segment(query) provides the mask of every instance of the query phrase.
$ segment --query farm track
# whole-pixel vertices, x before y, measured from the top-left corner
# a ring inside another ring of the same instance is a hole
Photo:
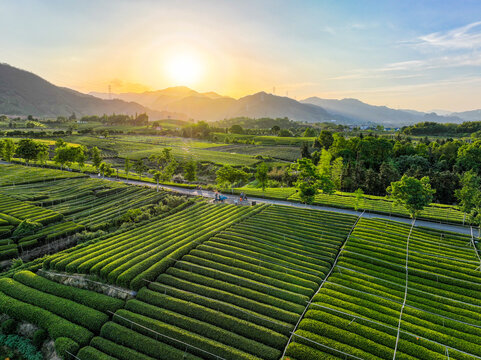
[[[352,210],[338,208],[326,206],[312,205],[308,205],[289,201],[249,197],[249,200],[258,203],[288,206],[306,209],[320,210],[333,212],[357,216],[359,216],[360,212]],[[464,226],[440,223],[438,222],[423,220],[416,220],[416,227],[423,227],[437,230],[454,232],[467,235],[471,235],[471,230],[469,226]],[[166,185],[158,185],[161,189],[175,192],[187,195],[198,196],[213,199],[215,195],[215,191],[191,189]],[[407,224],[411,224],[411,219],[401,217],[384,215],[375,213],[371,213],[366,211],[363,216],[365,218],[376,218],[386,220],[398,221]],[[113,178],[105,178],[106,180],[122,182],[127,184],[145,186],[156,188],[155,184],[145,182],[136,180],[119,179]],[[224,194],[228,199],[229,202],[233,202],[234,200],[238,199],[238,195],[232,195]],[[95,175],[91,175],[92,178],[99,178]]]

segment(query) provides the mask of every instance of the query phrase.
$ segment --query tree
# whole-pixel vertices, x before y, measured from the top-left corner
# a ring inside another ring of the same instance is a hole
[[[129,173],[131,168],[131,164],[129,159],[127,157],[125,160],[124,169],[128,180]]]
[[[71,163],[76,161],[77,157],[78,151],[76,147],[69,146],[65,146],[63,147],[57,147],[55,150],[55,155],[53,159],[54,162],[61,165],[61,169],[63,169],[63,166],[70,166]]]
[[[262,189],[263,192],[267,186],[268,180],[268,171],[269,171],[268,167],[266,163],[262,162],[257,167],[255,176],[257,181],[259,185]]]
[[[290,137],[292,136],[292,132],[290,130],[286,129],[281,129],[280,131],[279,129],[278,136],[281,137]]]
[[[311,158],[310,152],[309,151],[309,147],[307,142],[303,142],[301,146],[301,157],[304,158]]]
[[[243,127],[237,124],[235,124],[230,127],[229,132],[233,134],[243,134],[244,132]]]
[[[4,139],[3,142],[3,148],[2,157],[7,161],[11,161],[16,151],[16,144],[10,139]]]
[[[364,193],[362,189],[360,188],[358,188],[355,192],[354,190],[355,200],[354,209],[357,211],[362,201],[363,203],[364,197]]]
[[[159,171],[153,171],[152,174],[153,174],[153,178],[156,182],[156,190],[158,193],[159,189],[159,183],[162,177],[162,173]]]
[[[194,160],[190,159],[184,166],[184,172],[185,176],[183,177],[188,181],[194,182],[197,178],[197,164]]]
[[[85,146],[79,146],[74,148],[75,150],[75,157],[74,161],[78,164],[80,168],[83,168],[85,164],[85,162],[87,158],[86,154],[88,150],[87,149]]]
[[[222,188],[232,187],[233,185],[242,181],[246,181],[248,177],[248,174],[242,170],[237,169],[229,165],[225,165],[217,171],[216,174],[216,181],[218,185]]]
[[[27,165],[28,165],[29,161],[34,160],[37,158],[38,151],[37,144],[36,142],[31,139],[21,139],[18,144],[16,151],[16,153],[19,157],[24,159]]]
[[[298,159],[296,163],[292,165],[293,170],[297,172],[298,178],[295,184],[296,188],[299,190],[299,194],[302,202],[309,204],[312,203],[317,192],[318,188],[320,177],[318,170],[311,160],[306,158]]]
[[[273,125],[275,126],[272,126],[271,130],[273,134],[274,133],[276,136],[279,133],[280,129],[281,128],[277,125]]]
[[[55,143],[55,147],[57,148],[66,146],[68,144],[63,140],[64,139],[58,138]]]
[[[106,177],[110,177],[114,172],[113,168],[112,168],[111,164],[105,163],[106,162],[101,162],[100,166],[99,164],[99,169],[101,172],[103,177],[108,176]]]
[[[44,165],[46,164],[49,159],[49,149],[48,145],[39,143],[37,145],[37,151],[38,149],[36,161],[37,160],[39,164]]]
[[[413,177],[410,177],[403,175],[400,181],[393,182],[386,190],[394,200],[394,203],[404,206],[412,218],[414,218],[423,210],[425,206],[429,205],[432,201],[435,190],[430,188],[429,177],[424,177],[419,180]]]
[[[317,133],[315,129],[311,127],[307,127],[304,132],[303,135],[303,137],[316,137],[317,135]]]
[[[462,211],[466,214],[470,214],[472,210],[477,206],[476,202],[479,201],[481,188],[481,179],[473,169],[464,173],[460,180],[462,188],[455,191],[455,195],[459,202],[459,206]]]
[[[164,181],[170,181],[175,172],[176,169],[178,164],[176,160],[175,162],[175,159],[173,159],[165,166],[164,166],[162,171],[161,172],[161,179]]]
[[[154,154],[149,157],[149,161],[154,162],[157,166],[157,170],[159,171],[164,167],[170,162],[173,160],[172,149],[170,148],[163,148],[160,154]]]
[[[336,189],[337,190],[341,190],[342,188],[342,181],[344,170],[344,164],[343,159],[342,157],[338,157],[332,162],[331,171],[331,177],[333,182]]]
[[[97,171],[99,170],[99,167],[102,162],[102,159],[100,151],[98,148],[99,147],[93,147],[90,151],[90,156],[93,164]]]
[[[334,142],[334,138],[331,132],[327,130],[322,130],[319,135],[319,136],[318,140],[320,144],[324,149],[328,150],[333,143]]]
[[[146,166],[141,158],[134,163],[134,168],[135,172],[139,175],[139,180],[141,180],[142,174],[147,170],[147,166]]]

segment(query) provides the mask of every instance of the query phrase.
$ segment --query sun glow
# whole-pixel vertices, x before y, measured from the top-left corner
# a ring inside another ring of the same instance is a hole
[[[176,54],[167,61],[165,65],[165,70],[168,77],[174,82],[178,85],[185,85],[189,86],[194,85],[199,81],[201,77],[203,72],[203,68],[202,63],[199,57],[194,54],[190,53],[182,53],[180,54]]]

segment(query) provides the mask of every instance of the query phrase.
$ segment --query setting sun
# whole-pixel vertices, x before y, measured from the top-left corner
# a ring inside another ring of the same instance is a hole
[[[177,85],[193,85],[198,82],[203,72],[203,68],[200,58],[194,54],[190,53],[184,53],[175,55],[166,62],[165,67],[166,75]]]

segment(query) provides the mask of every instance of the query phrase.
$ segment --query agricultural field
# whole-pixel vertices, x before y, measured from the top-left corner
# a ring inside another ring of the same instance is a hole
[[[254,156],[210,150],[208,148],[224,146],[222,144],[218,144],[179,138],[159,137],[146,137],[114,136],[104,139],[91,136],[76,136],[64,138],[67,141],[74,141],[77,143],[91,147],[96,146],[102,151],[102,155],[106,158],[118,158],[135,160],[143,158],[147,158],[151,155],[157,155],[166,147],[172,148],[172,153],[177,160],[184,161],[192,159],[201,162],[208,162],[218,164],[224,164],[238,166],[248,166],[260,162]]]
[[[286,358],[305,359],[344,358],[369,359],[472,359],[481,357],[481,347],[479,342],[481,319],[479,310],[481,305],[481,282],[480,261],[473,247],[470,237],[424,229],[412,228],[408,225],[385,221],[361,219],[343,248],[332,273],[312,300],[306,313],[287,348]]]
[[[1,172],[0,181],[0,186],[24,184],[41,182],[67,178],[78,178],[87,177],[86,175],[82,174],[56,170],[14,165],[2,165],[0,167]]]
[[[330,206],[339,208],[352,209],[356,208],[370,212],[382,214],[386,214],[405,217],[409,217],[408,213],[402,206],[396,205],[388,198],[371,195],[365,195],[358,201],[353,193],[337,192],[331,195],[319,193],[315,196],[314,205],[319,205]],[[455,206],[439,204],[431,204],[422,211],[418,217],[420,219],[434,220],[446,223],[450,223],[465,224],[465,219],[464,214]],[[295,188],[266,188],[264,192],[261,188],[246,187],[234,189],[236,193],[244,192],[245,194],[256,197],[295,201],[300,201],[300,198]]]
[[[23,169],[28,169],[29,173],[35,181],[25,181],[21,184],[0,186],[0,261],[27,254],[37,247],[50,244],[54,240],[61,239],[83,231],[92,232],[118,225],[131,220],[124,216],[129,210],[144,214],[168,211],[172,207],[182,204],[184,201],[181,197],[173,196],[164,191],[158,192],[153,189],[133,186],[97,179],[61,176],[72,173],[38,168],[27,168],[16,165],[0,165],[3,174],[8,178],[19,177]]]
[[[394,359],[470,359],[481,358],[480,334],[481,282],[480,260],[473,237],[421,228],[386,220],[370,219],[332,212],[277,205],[238,206],[227,204],[213,204],[201,199],[180,197],[161,191],[93,178],[59,178],[52,176],[50,180],[0,186],[0,249],[6,260],[33,251],[55,239],[87,233],[87,239],[11,268],[0,275],[0,309],[2,330],[27,323],[36,331],[42,331],[63,360],[119,360],[222,359],[228,360]],[[15,230],[26,220],[44,223],[34,234],[12,237]],[[295,195],[293,188],[278,188],[267,191],[274,197],[292,199]],[[136,221],[123,223],[126,215],[150,214]],[[389,202],[366,195],[364,201]],[[350,198],[345,194],[337,194],[338,198]],[[8,171],[16,172],[16,166],[10,166]]]

